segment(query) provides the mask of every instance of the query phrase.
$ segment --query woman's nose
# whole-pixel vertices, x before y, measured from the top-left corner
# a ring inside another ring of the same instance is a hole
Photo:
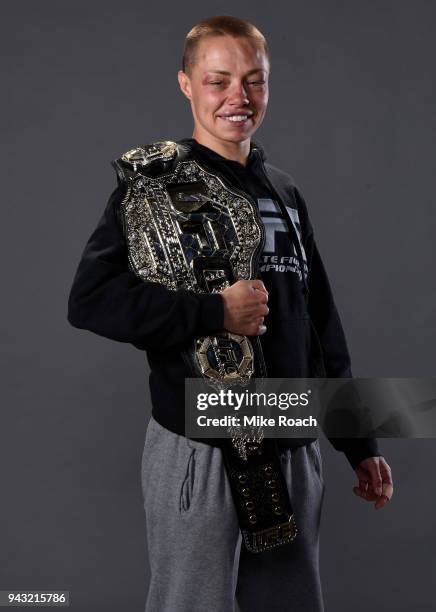
[[[240,84],[235,86],[230,93],[229,98],[230,101],[234,101],[237,105],[239,103],[241,104],[245,104],[249,102],[248,96],[243,85]]]

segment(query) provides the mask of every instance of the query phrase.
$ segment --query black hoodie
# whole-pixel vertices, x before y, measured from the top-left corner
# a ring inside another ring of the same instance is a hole
[[[232,186],[244,191],[258,206],[266,231],[265,247],[259,262],[259,274],[269,293],[269,313],[265,318],[266,332],[260,339],[268,377],[293,378],[317,376],[348,377],[352,375],[345,337],[326,273],[317,248],[304,199],[290,176],[265,161],[265,154],[259,142],[252,141],[246,166],[226,158],[189,137],[176,142],[205,168],[216,172]],[[99,223],[86,244],[73,283],[68,302],[68,320],[72,325],[118,341],[132,343],[137,349],[146,350],[150,369],[150,387],[153,416],[161,425],[178,434],[184,435],[184,381],[190,374],[180,352],[194,337],[208,335],[223,329],[224,307],[221,294],[201,294],[182,289],[171,291],[160,285],[141,279],[130,269],[120,210],[120,204],[126,191],[125,183],[118,174],[118,185],[111,195]],[[354,469],[364,458],[379,455],[376,439],[329,439],[335,448],[344,452]],[[312,442],[313,438],[278,439],[279,446],[293,448]]]

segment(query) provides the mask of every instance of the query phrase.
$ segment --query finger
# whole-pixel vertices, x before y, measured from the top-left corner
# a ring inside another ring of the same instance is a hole
[[[383,482],[382,489],[382,496],[388,497],[387,498],[389,502],[392,497],[393,493],[393,485],[389,483]]]
[[[389,498],[385,495],[381,495],[377,500],[375,504],[375,509],[379,509],[384,507],[389,501]]]
[[[262,311],[262,315],[264,316],[268,314],[269,312],[269,308],[265,303],[261,309]]]
[[[263,282],[259,279],[253,279],[251,282],[251,286],[255,289],[256,289],[265,293],[268,295],[268,292]]]
[[[359,487],[355,486],[354,488],[353,486],[353,491],[356,495],[360,497],[366,501],[374,501],[378,499],[379,497],[371,490],[362,491]]]
[[[269,312],[269,307],[268,307],[266,302],[262,301],[263,302],[260,302],[256,305],[255,310],[252,311],[255,316],[257,317],[262,316],[266,316]]]
[[[376,495],[380,496],[382,493],[382,480],[378,458],[374,458],[374,460],[368,463],[367,468],[370,473],[370,488],[372,488]]]
[[[368,489],[368,484],[369,472],[361,467],[357,467],[355,470],[356,475],[358,480],[358,487],[360,492],[363,493]]]
[[[265,326],[263,321],[263,317],[255,317],[250,324],[250,333],[247,334],[250,336],[255,336],[264,334],[266,331],[266,326]]]
[[[262,291],[257,289],[253,289],[253,290],[257,303],[258,306],[266,305],[268,302],[269,297],[268,294]]]
[[[381,456],[380,461],[380,470],[383,483],[382,486],[382,495],[386,495],[389,500],[392,498],[394,488],[392,478],[391,471],[390,467],[385,460]]]
[[[364,493],[368,490],[368,481],[366,480],[360,479],[359,482],[359,487],[363,494]]]
[[[259,303],[262,304],[267,304],[269,297],[268,293],[266,293],[260,290],[256,290],[258,293],[259,299]]]

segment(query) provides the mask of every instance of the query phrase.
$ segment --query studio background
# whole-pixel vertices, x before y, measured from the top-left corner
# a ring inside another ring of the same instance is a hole
[[[69,590],[74,612],[143,610],[149,573],[140,479],[140,461],[150,409],[146,355],[133,347],[72,328],[66,320],[68,295],[81,253],[117,182],[110,161],[126,150],[156,140],[175,139],[192,136],[191,112],[177,82],[185,33],[201,19],[215,14],[233,14],[253,22],[266,36],[271,50],[270,103],[265,121],[254,137],[262,143],[269,161],[292,175],[304,194],[347,335],[355,376],[430,377],[434,376],[436,296],[434,274],[435,81],[434,76],[436,5],[429,1],[295,1],[263,3],[256,8],[252,2],[204,2],[176,3],[54,1],[41,0],[2,4],[2,188],[2,404],[0,428],[0,589]],[[436,559],[432,521],[436,507],[432,475],[436,454],[434,440],[380,440],[380,447],[394,473],[395,494],[390,504],[379,512],[352,494],[355,476],[344,456],[322,441],[326,487],[321,532],[321,572],[327,612],[434,610],[433,578]]]

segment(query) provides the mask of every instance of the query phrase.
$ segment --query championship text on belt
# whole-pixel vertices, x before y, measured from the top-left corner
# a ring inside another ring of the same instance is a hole
[[[194,159],[179,160],[170,172],[146,173],[154,161],[164,162],[176,158],[177,142],[159,141],[126,152],[112,164],[128,185],[122,205],[123,222],[131,268],[143,280],[157,282],[172,290],[183,288],[200,293],[218,293],[238,280],[254,278],[257,252],[261,246],[264,229],[257,210],[251,201],[241,193],[224,184],[220,177],[205,169]],[[229,437],[223,439],[222,452],[244,542],[250,552],[260,552],[292,542],[297,532],[286,482],[282,470],[279,451],[275,440],[264,438],[262,427],[229,427]],[[226,332],[212,336],[195,338],[191,351],[186,352],[194,372],[216,388],[248,384],[257,372],[256,353],[262,349],[257,339]],[[256,351],[252,345],[257,341]]]

